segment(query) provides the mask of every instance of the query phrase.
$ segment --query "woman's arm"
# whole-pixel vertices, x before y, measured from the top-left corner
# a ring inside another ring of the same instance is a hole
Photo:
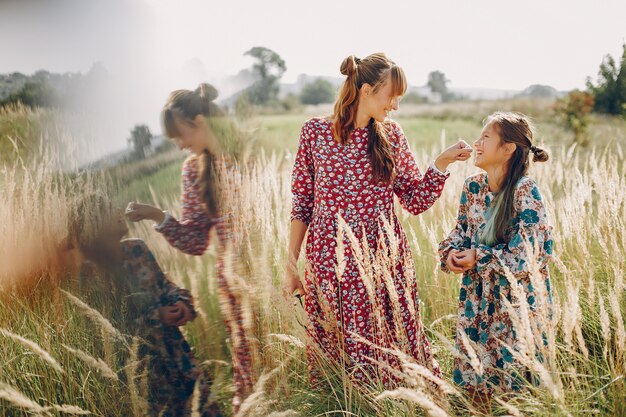
[[[400,126],[394,122],[391,131],[396,143],[395,158],[396,169],[393,186],[394,193],[398,196],[401,206],[412,214],[417,215],[431,207],[440,196],[445,182],[450,175],[447,169],[448,165],[458,160],[466,160],[471,154],[471,149],[463,140],[444,151],[427,170],[423,176],[419,170],[415,159],[408,146],[407,140]]]
[[[288,263],[286,267],[286,273],[285,292],[289,295],[293,294],[296,289],[303,295],[305,290],[299,277],[297,264],[303,240],[313,216],[314,198],[314,167],[310,143],[314,138],[311,122],[307,122],[302,127],[298,149],[292,173],[292,204],[289,243]]]

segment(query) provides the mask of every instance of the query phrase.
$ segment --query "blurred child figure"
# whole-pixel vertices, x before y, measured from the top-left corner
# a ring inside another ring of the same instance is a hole
[[[121,209],[113,208],[108,200],[100,194],[85,196],[79,203],[70,227],[70,234],[73,246],[81,253],[80,293],[95,305],[106,303],[99,309],[122,333],[139,337],[141,341],[138,358],[144,365],[148,380],[149,416],[186,416],[191,414],[191,397],[197,383],[200,394],[201,416],[222,416],[215,403],[209,405],[210,383],[198,365],[193,353],[179,328],[196,317],[192,296],[188,290],[179,287],[167,279],[149,248],[141,239],[121,239],[129,231]]]

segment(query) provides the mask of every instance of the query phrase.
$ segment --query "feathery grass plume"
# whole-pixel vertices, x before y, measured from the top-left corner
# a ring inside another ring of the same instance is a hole
[[[124,337],[119,330],[114,327],[109,320],[104,317],[101,313],[96,310],[92,308],[84,302],[72,294],[64,290],[60,291],[75,305],[88,317],[100,325],[103,330],[107,334],[120,341],[124,342],[125,338]]]
[[[115,372],[101,359],[93,357],[87,353],[81,350],[72,348],[64,344],[62,344],[63,347],[78,358],[93,368],[99,371],[104,376],[110,379],[114,380],[119,381],[119,378]]]
[[[297,417],[302,415],[294,410],[286,410],[284,411],[274,411],[267,415],[267,417]]]
[[[194,388],[193,393],[191,399],[191,417],[201,417],[202,413],[200,409],[201,392],[199,388],[200,384],[199,383],[200,379],[198,377],[194,384]]]
[[[45,350],[36,343],[30,340],[9,331],[9,330],[0,327],[0,334],[8,338],[12,339],[23,346],[31,350],[36,353],[39,357],[50,365],[54,369],[60,373],[64,373],[64,371],[57,361]]]
[[[608,355],[611,332],[610,323],[610,318],[605,306],[604,299],[598,288],[598,299],[600,319],[601,332],[603,341],[603,354],[605,358],[609,359]]]
[[[46,407],[46,410],[54,410],[65,414],[78,415],[89,415],[94,414],[89,411],[83,409],[77,406],[71,405],[55,405],[51,407]]]
[[[294,346],[298,348],[304,348],[305,344],[295,336],[284,334],[280,334],[270,333],[267,337],[273,338],[286,343]]]
[[[133,337],[130,349],[130,355],[127,364],[124,369],[126,376],[131,403],[132,412],[135,417],[144,416],[149,414],[149,406],[146,398],[148,393],[147,376],[148,367],[146,362],[150,360],[149,358],[139,360],[138,356],[140,347],[142,342],[139,337]],[[142,376],[139,372],[140,366],[141,364],[145,369],[146,375],[145,388],[144,392],[140,392],[139,384],[142,380]]]
[[[16,389],[5,383],[0,381],[0,398],[1,398],[12,404],[16,407],[24,409],[30,412],[39,414],[50,415],[45,408],[40,405],[29,398]]]
[[[623,364],[626,353],[626,334],[623,315],[621,311],[619,299],[617,294],[615,290],[609,291],[608,298],[612,313],[615,320],[615,344],[617,351],[617,357],[620,358]]]
[[[424,410],[429,417],[451,417],[448,413],[437,405],[427,394],[419,391],[406,388],[398,388],[391,391],[385,391],[374,398],[378,401],[389,398],[394,399],[399,399],[409,401],[417,404],[424,409]]]

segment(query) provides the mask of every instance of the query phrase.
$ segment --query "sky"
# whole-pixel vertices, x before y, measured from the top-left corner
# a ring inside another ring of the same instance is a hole
[[[86,72],[97,62],[101,62],[114,80],[104,114],[115,126],[144,121],[158,130],[158,113],[170,90],[193,87],[203,80],[219,84],[221,79],[251,66],[252,60],[242,54],[253,46],[264,46],[275,50],[286,61],[287,69],[282,81],[294,82],[299,74],[339,76],[339,64],[350,53],[362,58],[372,52],[384,52],[405,69],[410,85],[424,85],[429,71],[444,71],[453,88],[484,88],[520,90],[532,84],[548,84],[560,90],[584,88],[587,76],[596,77],[599,65],[606,53],[618,57],[626,37],[626,2],[622,0],[583,1],[579,0],[528,0],[524,2],[504,0],[439,0],[430,2],[397,0],[324,0],[304,2],[295,0],[268,0],[262,1],[160,0],[0,0],[0,74],[18,71],[29,74],[41,69],[56,72]]]

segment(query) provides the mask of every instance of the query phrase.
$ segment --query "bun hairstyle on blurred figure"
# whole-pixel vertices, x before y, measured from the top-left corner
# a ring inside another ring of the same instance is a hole
[[[161,119],[166,136],[172,139],[181,138],[181,123],[193,129],[210,129],[207,119],[225,115],[221,108],[213,102],[218,96],[218,90],[209,83],[202,83],[194,90],[179,89],[172,92],[162,110]],[[203,201],[210,216],[217,216],[219,212],[219,181],[217,176],[216,161],[218,157],[217,150],[205,147],[199,156],[201,169],[200,180],[200,185]],[[204,124],[200,125],[198,116],[202,116],[205,120]]]

